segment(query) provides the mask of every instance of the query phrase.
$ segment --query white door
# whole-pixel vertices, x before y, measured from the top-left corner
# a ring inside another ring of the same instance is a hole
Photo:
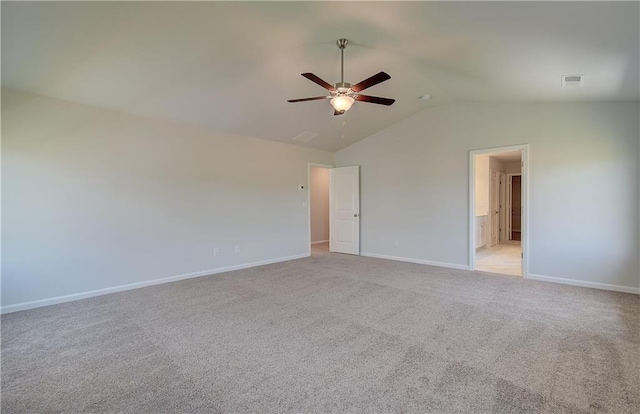
[[[506,233],[507,225],[507,209],[505,208],[507,200],[506,181],[506,174],[501,172],[499,174],[500,195],[499,208],[500,223],[499,230],[499,241],[509,240]]]
[[[513,200],[513,176],[509,175],[507,179],[507,224],[506,226],[507,236],[505,240],[512,240],[512,222]]]
[[[359,255],[359,236],[360,232],[359,219],[360,212],[359,207],[359,166],[331,168],[330,181],[330,243],[329,250],[332,252],[345,253]]]
[[[491,206],[490,213],[491,235],[490,246],[493,246],[497,244],[499,239],[500,225],[500,177],[499,172],[491,170],[491,184],[490,188]]]

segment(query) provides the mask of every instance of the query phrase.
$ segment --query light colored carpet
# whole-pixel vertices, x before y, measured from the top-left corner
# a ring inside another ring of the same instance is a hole
[[[537,282],[518,278],[336,254],[319,253],[310,258],[135,290],[2,316],[2,413],[62,412],[253,412],[497,412],[636,413],[640,411],[640,296]]]

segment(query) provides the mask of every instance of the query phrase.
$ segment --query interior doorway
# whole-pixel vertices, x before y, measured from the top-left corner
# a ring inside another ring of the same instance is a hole
[[[336,167],[322,164],[308,163],[308,201],[303,208],[308,206],[309,216],[309,255],[325,254],[330,252],[356,255],[360,255],[360,173],[359,166]]]
[[[313,165],[309,165],[309,187],[310,243],[310,253],[313,255],[319,255],[329,253],[330,227],[330,172],[331,166]]]
[[[473,151],[470,152],[470,204],[469,208],[470,230],[469,254],[470,258],[470,269],[503,274],[526,277],[527,271],[526,215],[527,211],[524,207],[527,201],[527,169],[528,145],[515,146]]]

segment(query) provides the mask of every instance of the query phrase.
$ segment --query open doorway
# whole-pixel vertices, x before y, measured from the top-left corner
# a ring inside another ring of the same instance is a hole
[[[309,198],[310,220],[310,251],[312,255],[319,255],[329,253],[330,225],[330,166],[310,165],[309,170]]]
[[[470,158],[470,269],[502,274],[526,277],[526,211],[523,207],[526,202],[526,161],[528,154],[528,145],[471,151]]]

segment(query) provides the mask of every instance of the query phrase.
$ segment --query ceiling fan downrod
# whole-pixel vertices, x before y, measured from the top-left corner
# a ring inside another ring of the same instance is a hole
[[[341,84],[344,84],[344,50],[348,44],[348,40],[345,38],[341,38],[336,41],[337,46],[340,48],[341,52]]]

